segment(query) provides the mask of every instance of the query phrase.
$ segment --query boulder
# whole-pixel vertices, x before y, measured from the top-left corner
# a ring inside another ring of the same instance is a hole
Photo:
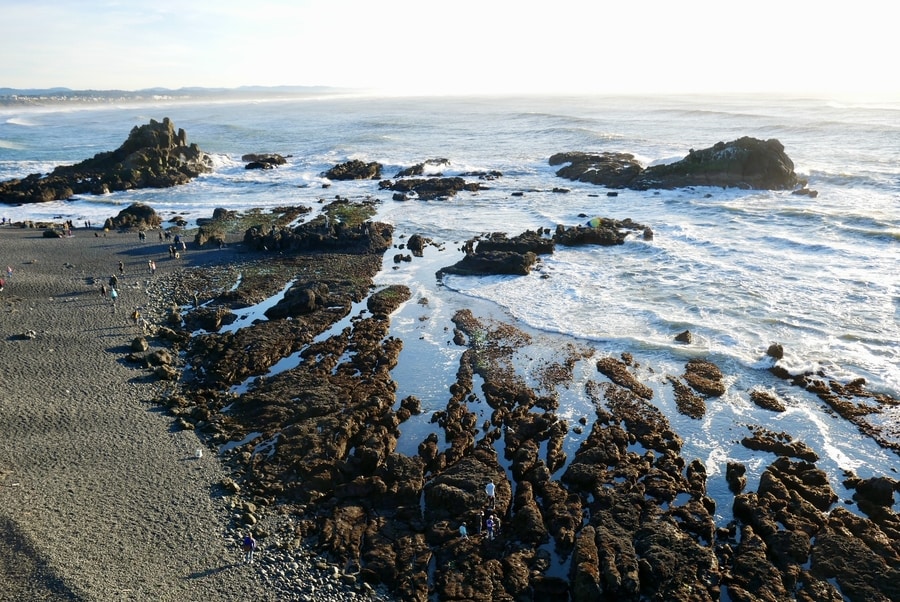
[[[104,228],[109,230],[126,229],[134,229],[145,230],[159,228],[162,222],[161,218],[152,207],[141,203],[134,203],[121,211],[114,217],[108,218],[104,224]]]
[[[531,269],[537,261],[537,257],[534,253],[528,252],[523,254],[511,252],[495,251],[468,255],[454,265],[443,268],[438,272],[438,279],[444,274],[471,275],[500,274],[525,275],[530,273]]]
[[[375,162],[371,162],[367,163],[358,159],[354,159],[335,166],[323,173],[322,176],[332,180],[350,180],[377,179],[381,177],[382,164]]]
[[[264,154],[246,154],[242,156],[242,160],[246,162],[245,169],[272,169],[278,166],[286,164],[286,160],[283,156],[276,154],[262,153]]]

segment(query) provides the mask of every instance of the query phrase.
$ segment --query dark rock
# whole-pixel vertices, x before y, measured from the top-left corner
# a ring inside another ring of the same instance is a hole
[[[475,254],[490,252],[505,252],[522,254],[530,252],[536,255],[545,254],[550,254],[554,251],[555,245],[554,240],[542,237],[540,232],[528,230],[517,236],[509,239],[505,233],[494,233],[484,238],[477,239],[477,245],[474,250]],[[471,244],[467,242],[466,249],[470,248]]]
[[[382,164],[375,162],[371,162],[367,163],[358,159],[354,159],[335,166],[331,168],[322,174],[325,177],[332,180],[350,180],[377,179],[381,177]]]
[[[792,437],[786,433],[776,433],[756,426],[753,430],[753,437],[744,437],[740,443],[749,449],[760,451],[767,451],[780,456],[795,457],[810,462],[818,461],[818,455],[807,444],[797,441],[793,441]]]
[[[379,317],[386,318],[402,304],[409,300],[411,295],[410,290],[406,285],[390,285],[370,295],[367,301],[367,308],[374,316]]]
[[[299,316],[312,313],[326,305],[329,301],[329,289],[326,283],[309,284],[305,283],[298,283],[291,287],[277,304],[264,312],[269,319],[276,319]]]
[[[704,398],[694,393],[691,387],[685,384],[678,378],[670,375],[666,379],[673,385],[675,396],[676,406],[679,412],[692,418],[698,419],[704,416],[706,411],[706,404]]]
[[[692,343],[692,334],[689,330],[685,330],[675,336],[675,341],[682,343],[688,344]]]
[[[591,154],[580,152],[567,152],[555,154],[549,158],[549,164],[553,166],[568,163],[568,165],[559,169],[555,175],[571,180],[586,182],[612,188],[626,188],[643,169],[632,154],[608,152],[600,154]]]
[[[741,493],[746,485],[746,466],[737,462],[728,462],[726,466],[726,480],[731,491],[736,494]]]
[[[698,359],[691,359],[686,363],[684,378],[692,388],[705,395],[716,397],[723,395],[725,391],[722,371],[710,361]]]
[[[778,412],[783,412],[787,409],[782,402],[774,395],[768,392],[758,389],[754,389],[749,392],[750,399],[758,406],[762,408]]]
[[[900,491],[900,482],[894,480],[887,477],[873,477],[859,482],[855,487],[856,491],[854,497],[857,501],[862,509],[868,513],[872,514],[869,509],[875,507],[888,509],[892,507],[894,503],[894,491]]]
[[[566,228],[560,225],[554,235],[554,240],[562,245],[569,246],[580,246],[590,244],[605,246],[619,245],[623,244],[628,233],[620,231],[616,226],[610,227],[603,226],[593,227],[578,226]]]
[[[596,361],[597,369],[612,381],[619,385],[627,388],[643,399],[652,399],[654,390],[640,382],[629,372],[626,364],[612,357],[606,357]]]
[[[784,354],[783,345],[776,343],[772,343],[768,348],[766,354],[767,355],[778,360],[784,358]]]
[[[107,219],[103,227],[110,230],[121,229],[132,229],[145,230],[154,229],[160,227],[162,221],[160,217],[152,207],[141,203],[135,203],[120,211],[118,215]]]
[[[245,169],[272,169],[278,166],[286,164],[286,158],[276,153],[263,153],[261,154],[246,154],[242,156],[242,160],[246,162]]]
[[[178,380],[179,374],[177,370],[173,367],[169,365],[160,365],[155,368],[153,372],[156,377],[162,380],[171,381]]]
[[[433,200],[452,197],[464,190],[475,192],[484,188],[478,183],[468,183],[461,177],[435,177],[424,179],[403,179],[395,181],[386,180],[379,182],[379,188],[396,191],[401,197],[394,200],[408,200],[414,198],[425,200]]]
[[[744,137],[728,143],[720,142],[712,147],[697,151],[691,150],[684,159],[670,164],[656,165],[644,169],[629,153],[614,153],[590,154],[579,152],[558,153],[550,157],[550,165],[569,164],[557,171],[557,175],[568,179],[587,182],[611,188],[625,188],[643,190],[658,188],[667,189],[695,186],[735,187],[749,189],[771,189],[780,190],[793,188],[798,182],[792,162],[784,152],[784,147],[778,140],[772,139],[765,141],[749,137]]]
[[[438,272],[438,279],[443,274],[473,275],[496,274],[526,275],[530,273],[531,269],[538,260],[534,253],[528,252],[523,254],[519,253],[495,251],[468,255],[454,265],[443,268]]]
[[[418,234],[412,234],[407,241],[406,246],[414,256],[419,257],[423,256],[424,249],[427,244],[431,244],[431,240]]]
[[[33,174],[21,179],[11,180],[0,184],[0,203],[26,203],[63,200],[77,194],[103,194],[112,191],[145,188],[164,188],[186,183],[198,175],[212,170],[212,160],[194,144],[188,146],[184,130],[176,131],[171,121],[166,117],[161,123],[151,119],[149,124],[134,127],[125,142],[117,150],[97,154],[92,158],[70,166],[58,166],[49,175]]]
[[[449,166],[450,162],[447,158],[437,158],[435,159],[430,159],[398,172],[395,178],[403,178],[415,176],[420,176],[424,175],[426,165],[427,166]]]
[[[228,308],[220,306],[218,307],[209,307],[206,306],[193,309],[183,317],[185,328],[191,331],[203,330],[211,332],[217,331],[224,325],[233,323],[238,317]]]
[[[391,244],[393,232],[392,225],[379,222],[367,222],[354,225],[336,221],[321,215],[310,221],[291,228],[266,228],[254,227],[246,230],[243,241],[249,249],[284,253],[289,252],[293,253],[314,251],[320,253],[338,250],[345,253],[364,254],[382,254]],[[337,207],[350,204],[345,201],[339,200],[331,203],[329,207]]]

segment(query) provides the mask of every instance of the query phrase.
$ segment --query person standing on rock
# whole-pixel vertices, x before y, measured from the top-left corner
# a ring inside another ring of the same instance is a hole
[[[461,523],[459,527],[459,531],[461,538],[466,539],[468,539],[467,530],[465,523]]]
[[[244,563],[248,564],[252,564],[255,550],[257,549],[257,543],[250,532],[242,539],[242,550],[244,553]]]
[[[490,508],[494,508],[495,504],[495,485],[492,480],[486,485],[485,490]]]
[[[490,540],[494,540],[494,524],[493,515],[489,515],[486,521],[487,538]]]

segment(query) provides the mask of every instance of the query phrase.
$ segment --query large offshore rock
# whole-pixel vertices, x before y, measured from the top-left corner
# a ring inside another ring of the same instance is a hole
[[[780,190],[793,188],[799,183],[791,160],[784,151],[784,147],[778,139],[762,140],[750,137],[743,137],[727,143],[720,142],[711,147],[697,151],[691,149],[686,157],[677,162],[642,168],[631,154],[606,152],[599,154],[577,152],[558,153],[549,158],[550,165],[566,164],[556,172],[558,176],[577,181],[587,182],[611,188],[625,188],[637,190],[666,189],[694,186],[709,186]]]
[[[151,119],[148,124],[133,127],[125,143],[114,151],[99,153],[92,158],[70,166],[58,166],[49,175],[32,174],[22,179],[15,179],[0,183],[0,202],[11,204],[64,200],[76,194],[102,194],[114,191],[143,188],[163,188],[183,184],[202,173],[212,171],[212,159],[195,144],[188,145],[186,134],[182,128],[176,132],[174,125],[167,117],[161,123]]]

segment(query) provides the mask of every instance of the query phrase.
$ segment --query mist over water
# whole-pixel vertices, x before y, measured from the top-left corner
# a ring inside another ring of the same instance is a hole
[[[775,378],[766,370],[775,362],[764,354],[770,343],[783,343],[786,355],[780,364],[792,372],[823,369],[830,378],[845,381],[864,376],[869,389],[900,398],[900,174],[900,105],[847,106],[815,99],[739,98],[576,98],[454,99],[342,98],[107,107],[88,110],[0,109],[0,180],[50,170],[119,147],[133,126],[168,117],[204,150],[216,155],[216,171],[179,188],[125,192],[64,202],[0,209],[7,219],[70,219],[98,224],[133,202],[149,203],[164,217],[208,218],[217,206],[237,210],[305,203],[317,211],[323,198],[379,198],[379,219],[394,224],[397,244],[415,232],[435,240],[424,256],[395,269],[388,256],[377,284],[404,283],[413,289],[413,299],[394,316],[392,334],[404,339],[397,396],[417,394],[426,410],[445,402],[457,368],[459,349],[449,344],[452,312],[464,307],[488,308],[540,337],[547,350],[571,340],[594,348],[598,357],[631,352],[648,371],[643,375],[656,390],[655,400],[685,440],[685,457],[699,457],[720,480],[726,459],[748,462],[751,481],[772,460],[737,444],[751,422],[801,438],[819,454],[840,496],[839,470],[855,470],[862,476],[884,473],[897,459],[846,423],[825,413],[816,397]],[[788,191],[752,191],[697,188],[668,191],[622,191],[610,198],[603,188],[556,178],[547,158],[561,151],[628,151],[647,164],[681,158],[689,151],[745,136],[778,139],[818,197],[793,195]],[[558,248],[528,277],[435,277],[435,271],[458,261],[463,240],[481,234],[580,224],[595,216],[630,219],[654,229],[652,242],[632,235],[619,247]],[[396,202],[374,182],[335,182],[324,190],[322,172],[352,157],[384,164],[383,178],[428,159],[447,158],[446,176],[478,170],[502,171],[503,177],[483,183],[491,189],[439,201]],[[707,402],[707,416],[698,421],[677,414],[664,375],[682,373],[684,362],[693,357],[709,358],[724,370],[731,386],[723,398]],[[560,393],[562,415],[585,413],[584,380],[601,378],[591,361],[584,361],[572,387]],[[290,156],[288,164],[273,171],[245,171],[241,154],[270,151]],[[788,411],[777,415],[757,409],[746,394],[753,386],[771,390],[788,402]],[[691,330],[695,342],[687,346],[674,343],[675,334]]]

